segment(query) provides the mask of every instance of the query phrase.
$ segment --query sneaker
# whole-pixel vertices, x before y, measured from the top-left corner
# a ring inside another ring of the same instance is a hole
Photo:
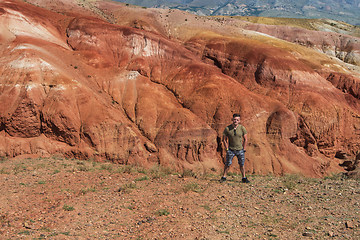
[[[246,178],[242,178],[242,182],[245,183],[250,183],[250,181],[245,177]]]
[[[221,182],[225,182],[226,181],[226,177],[221,177],[220,183]]]

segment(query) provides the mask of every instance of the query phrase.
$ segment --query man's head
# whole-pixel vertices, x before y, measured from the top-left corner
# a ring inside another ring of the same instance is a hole
[[[234,114],[233,115],[233,119],[232,119],[234,127],[237,127],[240,123],[240,114],[236,113]]]

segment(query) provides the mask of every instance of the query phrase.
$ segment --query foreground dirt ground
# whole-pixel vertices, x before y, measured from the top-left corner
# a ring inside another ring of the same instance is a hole
[[[250,184],[241,183],[241,176],[234,174],[228,177],[228,182],[219,183],[219,171],[198,176],[190,171],[176,173],[165,168],[155,167],[149,170],[133,166],[123,166],[106,163],[55,158],[46,158],[0,159],[0,239],[360,239],[360,221],[359,217],[360,197],[359,181],[342,178],[340,174],[321,179],[313,179],[290,174],[282,177],[249,175]]]

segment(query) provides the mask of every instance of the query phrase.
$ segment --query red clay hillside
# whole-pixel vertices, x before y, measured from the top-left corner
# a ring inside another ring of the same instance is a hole
[[[341,170],[339,153],[345,153],[348,159],[354,159],[360,148],[360,77],[359,59],[360,39],[354,36],[288,27],[260,25],[233,18],[219,19],[197,16],[176,10],[160,9],[146,9],[108,1],[42,1],[34,0],[22,1],[0,1],[0,156],[13,157],[30,154],[46,157],[57,155],[82,159],[109,160],[115,163],[139,165],[147,167],[157,164],[176,169],[190,169],[201,172],[222,168],[223,147],[220,142],[224,127],[230,124],[232,113],[240,112],[242,123],[249,130],[249,144],[246,161],[247,172],[257,174],[301,173],[308,176],[320,176]]]

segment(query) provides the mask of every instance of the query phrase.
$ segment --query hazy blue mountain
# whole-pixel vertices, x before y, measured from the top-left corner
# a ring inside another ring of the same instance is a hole
[[[290,0],[217,0],[219,1],[211,0],[115,0],[117,1],[146,7],[165,8],[177,9],[193,13],[199,15],[206,15],[255,16],[278,17],[301,18],[328,18],[347,22],[356,25],[360,25],[360,0],[296,0],[298,1]]]

